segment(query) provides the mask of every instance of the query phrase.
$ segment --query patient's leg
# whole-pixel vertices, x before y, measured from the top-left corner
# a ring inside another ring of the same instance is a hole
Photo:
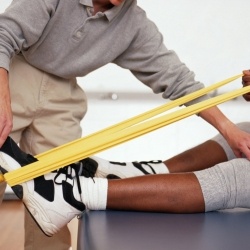
[[[201,212],[205,212],[205,206],[202,191],[199,183],[196,177],[193,173],[181,173],[179,174],[168,174],[144,176],[118,180],[109,181],[108,184],[107,209],[124,210],[131,210],[142,211],[157,212],[186,213]]]
[[[227,161],[227,156],[225,152],[219,143],[213,140],[209,140],[197,146],[183,152],[171,158],[164,161],[165,165],[167,166],[170,173],[187,172],[191,172],[208,168],[213,166],[216,164]]]
[[[200,212],[239,207],[250,208],[250,162],[246,159],[235,159],[228,162],[222,163],[210,168],[192,173],[187,173],[155,175],[118,180],[108,181],[107,209],[129,210],[167,212],[176,213],[185,213]]]
[[[184,172],[195,171],[205,169],[213,166],[219,163],[229,160],[235,159],[235,155],[225,139],[224,139],[220,133],[218,135],[203,143],[171,158],[164,161],[164,162],[168,168],[170,173]],[[243,122],[241,123],[235,124],[241,129],[246,132],[250,133],[250,122]]]

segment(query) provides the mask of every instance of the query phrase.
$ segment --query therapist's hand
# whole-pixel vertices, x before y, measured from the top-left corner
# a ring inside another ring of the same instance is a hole
[[[9,89],[8,73],[5,69],[1,68],[0,69],[0,147],[2,146],[10,132],[11,132],[13,124],[13,120],[11,106],[10,92]]]
[[[250,86],[250,70],[244,70],[243,73],[244,74],[242,78],[242,83],[243,87]],[[245,94],[244,93],[243,97],[246,101],[250,101],[250,92]]]

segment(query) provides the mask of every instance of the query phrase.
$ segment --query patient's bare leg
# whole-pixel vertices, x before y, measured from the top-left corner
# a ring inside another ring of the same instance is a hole
[[[108,190],[107,209],[129,210],[148,211],[183,213],[204,212],[205,208],[203,196],[199,183],[196,177],[193,173],[183,173],[179,174],[167,174],[151,175],[131,178],[116,180],[110,180],[108,183]]]
[[[165,164],[168,168],[170,173],[187,172],[191,172],[208,168],[213,166],[219,163],[227,161],[227,156],[221,145],[217,143],[218,142],[211,140],[209,140],[197,146],[183,152],[171,158],[164,161]]]

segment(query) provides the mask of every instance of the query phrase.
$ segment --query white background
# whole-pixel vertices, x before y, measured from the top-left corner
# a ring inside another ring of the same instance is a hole
[[[139,0],[138,5],[145,9],[149,18],[155,22],[164,36],[165,42],[167,47],[176,51],[182,61],[186,63],[190,69],[196,73],[196,79],[202,81],[206,86],[239,73],[244,69],[250,68],[249,58],[250,54],[250,45],[248,35],[250,23],[250,0],[212,0],[208,1],[200,0],[156,0],[152,1],[144,0]],[[89,97],[89,110],[82,124],[84,136],[91,133],[160,105],[166,102],[160,95],[156,96],[147,88],[133,77],[130,72],[121,69],[113,65],[108,65],[83,78],[78,78],[79,82]],[[134,140],[102,152],[100,156],[113,160],[141,160],[164,159],[193,146],[207,139],[216,134],[216,130],[195,115]],[[233,122],[248,120],[248,103],[238,98],[219,106]],[[240,79],[221,89],[216,92],[221,93],[241,87]],[[1,1],[0,12],[4,11],[11,1],[6,0]]]

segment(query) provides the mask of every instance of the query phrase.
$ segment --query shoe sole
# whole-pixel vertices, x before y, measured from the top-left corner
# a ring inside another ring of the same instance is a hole
[[[24,193],[29,195],[23,199],[23,203],[25,207],[37,225],[46,236],[51,237],[56,233],[60,230],[53,224],[47,221],[49,221],[50,220],[46,214],[47,214],[45,209],[41,206],[39,202],[38,202],[30,195],[26,186],[26,184],[23,184]],[[46,229],[50,228],[51,229],[51,233],[47,232],[48,230]]]
[[[54,236],[52,235],[60,230],[52,224],[44,221],[42,218],[47,218],[48,222],[49,220],[50,219],[46,216],[46,212],[39,204],[35,199],[31,199],[31,197],[29,194],[27,186],[26,188],[26,183],[24,183],[20,185],[16,185],[12,187],[11,187],[14,192],[18,198],[22,201],[25,207],[37,225],[46,236],[50,237]],[[5,158],[8,157],[11,162],[14,165],[18,164],[18,168],[20,167],[21,167],[19,163],[14,160],[7,154],[3,152],[0,152],[0,154],[1,164],[0,169],[4,174],[10,172],[8,171],[13,171],[17,168],[14,168],[10,170],[9,164],[7,163]],[[54,232],[52,234],[45,232],[47,231],[46,229],[51,227],[53,228],[52,232]],[[24,193],[28,194],[28,197],[26,198],[23,197],[24,191],[23,193],[24,189],[26,192]],[[34,216],[32,212],[30,210],[31,207],[35,212],[36,210],[36,216]],[[41,224],[37,221],[42,221],[42,223],[46,225],[45,226],[41,226]],[[25,204],[24,200],[28,201]],[[39,208],[39,212],[38,213],[37,208]]]

